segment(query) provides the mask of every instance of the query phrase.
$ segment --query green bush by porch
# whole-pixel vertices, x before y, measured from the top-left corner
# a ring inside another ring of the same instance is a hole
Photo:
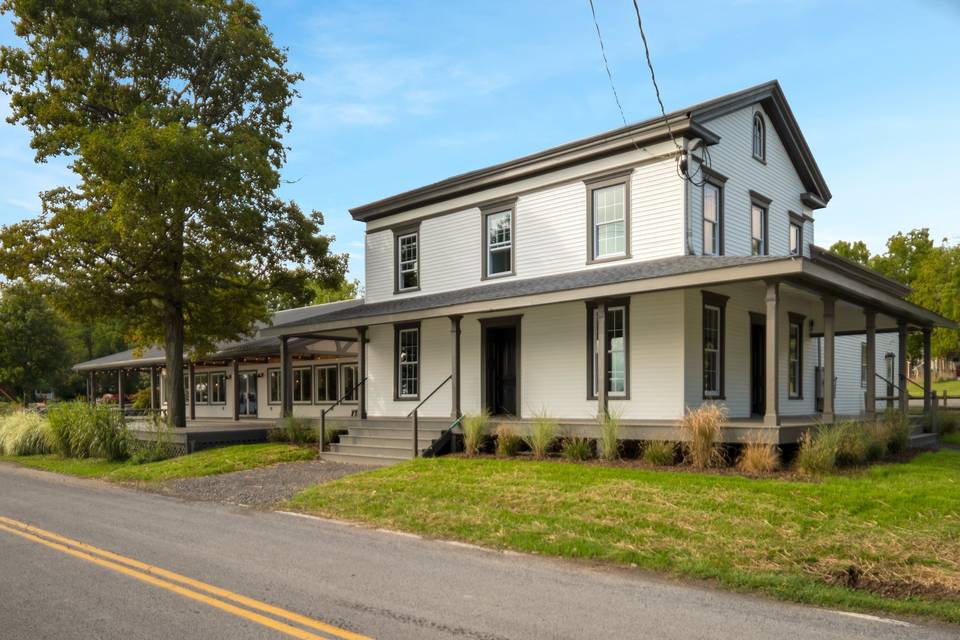
[[[578,464],[484,459],[425,459],[346,478],[301,492],[288,506],[311,513],[500,548],[610,562],[717,581],[731,588],[756,590],[785,599],[845,608],[926,615],[960,623],[960,451],[926,452],[909,463],[880,465],[847,475],[832,476],[818,482],[795,480],[756,480],[718,474],[654,471]]]

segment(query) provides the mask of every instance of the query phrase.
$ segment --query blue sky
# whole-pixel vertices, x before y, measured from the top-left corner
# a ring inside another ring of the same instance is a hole
[[[602,62],[587,0],[446,2],[265,0],[258,3],[277,42],[289,49],[290,66],[306,75],[295,107],[283,195],[326,214],[326,232],[336,234],[335,250],[351,253],[351,272],[362,279],[363,227],[349,218],[348,208],[447,177],[621,125]],[[813,0],[723,0],[655,3],[641,0],[640,4],[666,108],[671,110],[774,78],[779,79],[833,193],[831,206],[817,213],[816,242],[825,246],[838,239],[863,240],[876,252],[894,231],[929,226],[934,236],[960,242],[960,210],[954,153],[960,152],[960,70],[955,49],[960,26],[960,0],[873,1]],[[614,77],[628,120],[643,120],[658,113],[630,0],[594,0]],[[36,214],[39,190],[72,181],[63,161],[34,166],[25,131],[0,123],[0,224]],[[3,19],[0,41],[12,42],[10,23]]]

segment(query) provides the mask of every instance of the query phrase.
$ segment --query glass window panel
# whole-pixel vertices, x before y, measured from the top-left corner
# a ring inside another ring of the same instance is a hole
[[[398,394],[402,397],[414,397],[418,395],[419,391],[419,329],[415,328],[399,330],[398,359],[399,364],[398,377]]]
[[[594,257],[601,257],[626,254],[625,195],[625,185],[621,184],[593,190]]]
[[[398,289],[402,290],[417,287],[419,283],[418,270],[419,266],[418,255],[418,235],[417,233],[398,236],[397,260],[398,258]]]
[[[801,251],[800,252],[802,241],[801,239],[802,235],[802,229],[800,226],[790,223],[790,253],[793,255],[799,255]]]
[[[316,402],[335,402],[339,399],[337,383],[337,366],[325,366],[323,367],[317,367],[315,372],[316,376]]]
[[[281,403],[281,380],[280,371],[276,369],[268,371],[269,395],[269,402],[273,404]]]
[[[703,356],[704,394],[709,395],[719,395],[720,387],[720,358],[721,314],[720,307],[705,304],[703,318]]]
[[[512,268],[512,211],[507,211],[487,215],[487,269],[488,275],[494,275],[511,272]]]
[[[312,399],[312,370],[309,368],[299,368],[293,370],[293,382],[292,386],[293,396],[293,401],[299,403],[310,403]]]
[[[342,365],[342,382],[343,386],[341,395],[344,396],[344,400],[351,402],[357,401],[358,397],[358,389],[356,388],[359,381],[358,376],[358,367],[355,365]]]
[[[220,404],[225,403],[226,399],[225,382],[225,373],[215,373],[210,375],[210,401],[214,404]]]
[[[704,185],[703,194],[703,253],[709,255],[716,255],[719,251],[719,205],[720,189],[715,185],[708,183]]]
[[[753,255],[765,255],[765,243],[766,209],[757,205],[753,205],[751,215],[752,247],[752,251]]]
[[[626,388],[626,307],[615,307],[607,309],[605,322],[606,326],[606,335],[604,341],[604,346],[607,352],[607,371],[605,376],[607,383],[607,392],[612,395],[625,395]],[[597,352],[600,340],[597,334],[597,324],[594,320],[593,359],[594,364],[593,391],[595,396],[598,392],[598,366],[599,358]]]

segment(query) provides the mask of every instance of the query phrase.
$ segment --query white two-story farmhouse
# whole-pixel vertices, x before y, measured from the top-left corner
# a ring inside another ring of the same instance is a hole
[[[354,219],[366,226],[366,299],[285,312],[257,336],[272,349],[247,362],[241,350],[222,355],[224,378],[203,377],[212,367],[196,367],[191,398],[208,401],[195,415],[244,413],[239,385],[256,386],[259,417],[318,413],[346,394],[349,402],[331,412],[360,430],[354,439],[341,440],[341,452],[388,456],[377,440],[365,453],[363,425],[392,429],[386,436],[402,438],[415,408],[423,428],[442,430],[462,414],[484,411],[521,425],[534,414],[551,415],[569,428],[590,433],[599,412],[617,412],[627,438],[667,437],[686,410],[706,402],[723,403],[731,419],[725,437],[733,441],[761,429],[775,442],[792,442],[812,423],[875,410],[891,402],[906,407],[906,339],[909,331],[929,332],[950,322],[905,300],[907,288],[815,246],[815,218],[832,197],[778,83],[770,82],[643,122],[448,179],[350,210]],[[197,391],[197,377],[211,390],[222,384],[219,406]],[[78,368],[118,366],[113,356]]]

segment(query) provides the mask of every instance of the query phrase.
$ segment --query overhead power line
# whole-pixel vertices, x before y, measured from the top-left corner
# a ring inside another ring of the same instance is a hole
[[[637,22],[644,48],[647,65],[660,109],[662,115],[664,119],[669,135],[675,146],[679,150],[680,146],[674,137],[669,120],[666,115],[663,101],[660,92],[651,58],[650,51],[645,33],[637,0],[633,0],[633,5],[635,10]]]
[[[593,0],[589,0],[590,7],[596,32],[600,47],[604,65],[615,100],[624,125],[625,127],[627,123],[622,105],[617,92],[609,64],[595,9]]]

